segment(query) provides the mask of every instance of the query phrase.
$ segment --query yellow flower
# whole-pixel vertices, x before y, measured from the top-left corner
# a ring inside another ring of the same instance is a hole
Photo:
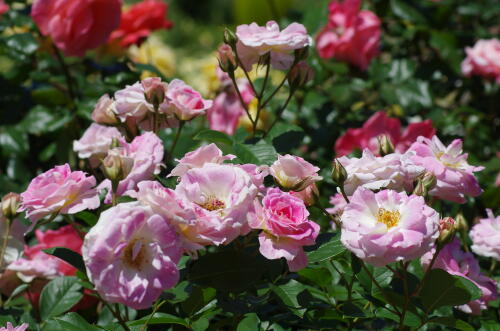
[[[137,63],[153,65],[155,67],[166,77],[173,77],[175,73],[175,61],[176,63],[175,55],[172,49],[166,45],[157,36],[151,35],[140,47],[133,45],[129,48],[128,53],[131,60]],[[154,73],[146,70],[142,72],[141,79],[158,76]]]
[[[259,115],[259,119],[257,125],[257,130],[265,130],[269,123],[269,113],[265,109],[262,109]],[[248,131],[251,132],[253,128],[251,122],[246,113],[244,113],[239,120],[238,126],[244,128]],[[256,97],[249,103],[248,108],[251,118],[255,119],[257,112],[257,104],[258,102]]]

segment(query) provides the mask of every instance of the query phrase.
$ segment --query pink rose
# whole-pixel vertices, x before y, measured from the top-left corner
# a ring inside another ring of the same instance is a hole
[[[94,209],[100,206],[100,202],[99,197],[95,188],[96,181],[93,176],[87,176],[83,171],[71,171],[69,165],[65,164],[54,168],[35,177],[29,185],[26,191],[21,194],[22,201],[20,211],[26,211],[26,216],[33,222],[53,213],[70,214],[74,214],[86,209]]]
[[[135,309],[145,309],[150,307],[163,291],[174,286],[179,281],[179,273],[177,266],[181,253],[178,236],[165,218],[153,212],[151,208],[141,205],[138,201],[120,204],[105,211],[101,215],[97,223],[86,236],[82,249],[83,257],[89,277],[96,289],[105,300],[112,303],[121,303]]]
[[[0,0],[0,15],[1,15],[5,13],[9,10],[9,6],[3,1],[5,0]],[[1,331],[1,328],[0,330]]]
[[[83,241],[71,225],[67,225],[55,230],[48,230],[44,232],[37,230],[35,232],[38,244],[30,247],[26,246],[24,250],[25,257],[17,260],[9,265],[8,269],[17,272],[19,277],[25,282],[31,282],[36,278],[51,279],[63,275],[73,275],[77,272],[73,266],[58,258],[43,252],[44,249],[55,247],[64,247],[72,250],[77,253],[81,254],[81,248]]]
[[[212,101],[203,99],[200,93],[196,91],[191,87],[183,82],[182,80],[174,79],[169,83],[166,95],[168,101],[168,105],[163,105],[161,109],[167,114],[174,115],[176,119],[183,121],[188,121],[198,116],[205,114],[206,110],[212,107]]]
[[[484,76],[482,77],[495,79],[496,83],[500,85],[500,40],[496,39],[492,39],[488,40],[480,40],[475,44],[473,48],[468,47],[465,49],[467,56],[465,60],[463,61],[461,66],[463,74],[468,77],[475,75]]]
[[[426,205],[423,197],[414,195],[409,196],[404,192],[399,193],[391,190],[384,190],[377,193],[361,187],[356,190],[350,199],[350,203],[345,206],[341,219],[342,226],[341,239],[342,243],[359,258],[377,267],[381,267],[396,261],[408,261],[420,257],[431,249],[438,236],[439,216],[437,212]]]
[[[415,152],[407,152],[404,154],[395,153],[389,154],[383,157],[378,157],[374,155],[367,149],[365,149],[361,158],[349,157],[344,156],[337,160],[344,166],[348,175],[344,183],[344,189],[347,195],[352,195],[358,187],[364,187],[372,190],[389,189],[399,191],[411,191],[413,188],[413,182],[426,171],[423,166],[417,165],[412,161],[412,157],[415,156]]]
[[[455,307],[467,313],[475,315],[479,315],[483,309],[487,309],[487,303],[498,298],[496,281],[482,274],[480,268],[478,261],[474,257],[472,253],[464,252],[460,249],[460,240],[456,238],[445,246],[440,252],[433,265],[433,269],[437,268],[442,269],[450,274],[463,277],[473,282],[482,292],[482,296],[478,299],[457,307]],[[427,269],[436,250],[433,249],[424,255],[421,260],[423,266]]]
[[[24,323],[22,324],[16,327],[15,327],[9,322],[7,322],[6,326],[0,328],[0,331],[24,331],[28,329],[29,325],[30,324]]]
[[[95,48],[106,43],[112,31],[119,26],[122,0],[80,0],[76,1],[62,0],[35,0],[32,7],[31,15],[43,35],[47,35],[51,36],[56,46],[63,51],[66,56],[83,56],[87,50]]]
[[[119,40],[122,47],[126,47],[134,44],[138,44],[147,37],[154,31],[160,29],[168,29],[172,27],[172,23],[165,18],[167,12],[168,6],[166,2],[155,0],[144,0],[133,5],[124,12],[122,13],[119,28],[111,34],[110,41]]]
[[[77,153],[79,158],[83,159],[88,158],[90,162],[90,164],[93,168],[98,167],[101,161],[106,155],[111,146],[113,139],[123,139],[122,134],[114,127],[103,126],[95,123],[92,123],[79,140],[73,142],[73,150]]]
[[[270,167],[269,170],[275,181],[280,187],[287,190],[300,191],[317,181],[321,180],[323,178],[318,175],[319,168],[314,166],[300,157],[287,154],[286,156],[278,155],[278,160],[273,163]]]
[[[471,247],[473,252],[481,256],[490,257],[496,260],[500,261],[500,216],[495,217],[491,209],[486,209],[488,218],[481,219],[478,223],[473,226],[469,234],[469,235],[472,240],[473,244]]]
[[[361,0],[347,0],[340,2],[335,0],[330,3],[329,8],[328,23],[319,34],[317,38],[317,48],[319,55],[323,58],[334,58],[348,62],[358,67],[362,70],[366,70],[372,58],[378,56],[381,30],[381,23],[379,18],[373,12],[366,10],[360,11],[360,6]]]
[[[260,56],[270,52],[272,66],[277,69],[282,70],[288,70],[294,61],[294,56],[293,51],[299,49],[312,45],[312,40],[303,25],[298,23],[293,23],[280,32],[278,24],[274,21],[270,21],[264,26],[259,26],[255,23],[239,25],[236,30],[236,36],[238,37],[237,48],[237,52],[245,70],[250,71],[253,64],[257,63]]]
[[[269,259],[278,259],[284,257],[287,261],[290,271],[297,271],[307,266],[308,261],[303,249],[303,246],[314,244],[320,228],[318,224],[308,220],[309,213],[306,208],[303,201],[289,193],[283,192],[277,188],[270,188],[261,203],[255,200],[255,213],[249,214],[249,224],[251,228],[264,230],[259,234],[260,250],[261,254]]]
[[[333,215],[337,215],[341,216],[345,207],[347,204],[347,202],[344,197],[339,193],[334,194],[336,195],[331,196],[329,202],[334,207],[330,208],[326,208],[327,212]]]
[[[119,182],[116,192],[117,196],[124,195],[128,190],[136,190],[138,182],[150,179],[161,170],[164,151],[162,141],[153,133],[147,132],[139,136],[135,137],[131,143],[127,143],[124,139],[120,141],[121,147],[114,149],[110,151],[126,159],[124,163],[129,163],[130,160],[133,163],[130,170],[125,178]],[[108,189],[108,194],[105,200],[108,204],[111,200],[111,183],[108,179],[99,184],[99,189]]]
[[[222,164],[226,160],[233,160],[236,156],[230,154],[224,156],[221,150],[213,143],[205,146],[202,146],[191,152],[186,153],[183,158],[179,160],[177,165],[171,172],[167,177],[176,176],[181,176],[185,174],[188,170],[195,168],[201,168],[205,163],[209,163]]]
[[[422,122],[410,123],[405,130],[401,133],[401,125],[398,119],[388,117],[385,112],[379,111],[374,114],[364,123],[362,128],[348,129],[346,133],[337,139],[335,146],[335,151],[337,155],[342,156],[346,155],[357,149],[362,150],[368,148],[374,153],[378,153],[378,137],[385,135],[389,138],[395,147],[396,151],[403,153],[407,150],[412,143],[415,142],[418,136],[422,136],[430,138],[435,134],[435,130],[432,126],[431,120],[426,120]]]
[[[114,99],[110,98],[108,94],[104,94],[106,95],[101,96],[98,101],[92,113],[92,120],[98,124],[107,125],[114,125],[119,123],[119,122],[115,114],[116,112]]]
[[[417,154],[410,158],[416,164],[424,167],[435,175],[437,179],[436,187],[429,192],[432,195],[445,200],[461,203],[465,202],[465,194],[474,197],[480,195],[482,191],[477,180],[473,173],[485,169],[481,167],[470,166],[467,162],[467,154],[462,152],[462,140],[456,139],[448,146],[444,146],[437,136],[434,136],[430,139],[423,137],[419,137],[416,142],[412,144],[409,150]]]

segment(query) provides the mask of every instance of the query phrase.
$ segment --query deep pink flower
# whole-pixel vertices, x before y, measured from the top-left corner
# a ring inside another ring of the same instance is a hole
[[[399,193],[391,190],[384,190],[376,193],[360,186],[350,199],[350,203],[345,207],[341,217],[342,226],[341,239],[342,243],[359,258],[377,267],[384,266],[395,261],[408,261],[420,257],[431,249],[438,236],[439,216],[437,212],[426,205],[423,197],[413,195],[409,196],[404,192]]]
[[[9,10],[9,6],[3,1],[5,0],[0,0],[0,15],[4,14],[5,13]]]
[[[26,191],[21,194],[22,203],[19,211],[26,211],[26,216],[33,222],[53,213],[70,214],[74,214],[86,209],[96,209],[100,204],[99,197],[95,188],[96,181],[93,176],[87,176],[83,171],[72,171],[67,163],[56,167],[35,177],[29,185]]]
[[[463,277],[473,282],[482,292],[482,296],[478,299],[457,307],[455,307],[467,313],[477,315],[481,314],[481,310],[487,309],[487,302],[494,300],[498,297],[496,282],[482,273],[478,262],[474,257],[472,253],[462,251],[460,248],[460,240],[456,238],[451,242],[443,247],[435,261],[432,268],[437,268],[442,269],[450,274]],[[424,255],[421,260],[423,266],[427,268],[436,250],[433,249]]]
[[[401,153],[405,152],[418,136],[422,136],[430,138],[435,134],[435,130],[432,126],[432,120],[427,120],[416,123],[410,123],[405,130],[401,133],[401,125],[398,119],[388,117],[385,112],[379,111],[374,114],[364,123],[362,128],[348,129],[346,133],[337,139],[335,146],[335,151],[338,156],[344,156],[356,149],[362,150],[366,148],[370,149],[374,153],[378,153],[378,142],[377,138],[382,135],[386,135],[394,145],[396,150]]]
[[[288,154],[286,155],[278,155],[278,159],[270,166],[269,171],[278,185],[282,188],[286,190],[300,191],[312,184],[322,179],[322,177],[318,175],[319,168],[311,164],[300,157]]]
[[[479,40],[472,48],[468,47],[465,49],[467,56],[465,60],[463,61],[461,66],[463,74],[468,77],[476,75],[494,79],[500,86],[500,40],[496,39],[491,39],[489,40]]]
[[[179,159],[177,165],[171,172],[167,177],[174,176],[180,176],[184,175],[187,171],[194,168],[198,168],[202,167],[205,163],[209,163],[222,164],[226,160],[233,160],[236,156],[230,154],[224,156],[221,150],[213,143],[208,145],[200,147],[193,151],[186,153],[183,158]]]
[[[77,153],[79,158],[84,159],[88,158],[91,166],[95,168],[98,167],[101,161],[106,155],[111,146],[113,139],[123,139],[122,134],[114,127],[103,126],[95,123],[92,123],[80,139],[73,142],[73,150]]]
[[[495,217],[491,209],[487,209],[487,218],[482,219],[476,224],[472,228],[469,235],[472,240],[473,244],[471,247],[474,253],[482,256],[489,257],[500,261],[500,216]]]
[[[416,142],[412,144],[409,150],[416,153],[411,159],[416,164],[424,167],[435,175],[437,179],[436,187],[429,192],[432,195],[442,199],[460,203],[465,203],[465,194],[474,197],[480,195],[482,191],[477,180],[473,173],[485,169],[481,167],[470,166],[467,162],[468,153],[462,153],[462,141],[456,138],[449,146],[444,146],[437,136],[434,136],[430,139],[423,137],[419,137]]]
[[[37,229],[35,233],[38,243],[30,247],[25,245],[24,254],[26,256],[15,261],[8,266],[8,270],[16,271],[21,279],[26,282],[31,282],[34,278],[51,279],[63,275],[73,275],[77,272],[73,266],[58,258],[43,252],[44,249],[55,247],[64,247],[72,250],[77,253],[81,254],[81,248],[83,241],[76,231],[69,224],[56,230],[48,230],[44,232]]]
[[[196,91],[190,86],[184,83],[182,80],[174,79],[169,83],[166,95],[168,102],[161,107],[161,111],[169,115],[173,115],[177,120],[188,121],[198,116],[204,115],[209,108],[212,107],[212,101],[203,99],[200,93]]]
[[[260,56],[270,52],[272,66],[277,69],[286,70],[290,68],[294,60],[294,50],[303,48],[312,44],[312,40],[305,28],[302,24],[296,23],[291,24],[281,31],[277,23],[273,21],[269,21],[266,25],[261,27],[255,23],[239,25],[236,30],[236,36],[238,37],[237,50],[238,55],[246,71],[251,70],[253,64],[257,63]]]
[[[289,193],[283,192],[277,188],[270,188],[261,203],[255,200],[255,213],[249,214],[249,224],[251,228],[264,230],[259,234],[260,250],[261,254],[269,259],[273,259],[286,258],[290,271],[297,271],[307,266],[307,257],[304,252],[303,246],[314,244],[320,228],[315,222],[308,220],[309,213],[306,208],[303,201]]]
[[[317,37],[317,47],[319,54],[322,58],[334,58],[348,62],[358,67],[362,70],[366,70],[372,58],[378,54],[379,48],[381,29],[381,23],[379,18],[373,12],[366,10],[360,10],[360,6],[361,0],[346,0],[342,2],[335,0],[330,3],[329,8],[328,22]]]
[[[15,327],[9,322],[7,322],[6,326],[0,328],[0,331],[24,331],[28,329],[29,325],[30,324],[24,323],[22,324],[16,327]]]
[[[133,5],[124,12],[122,13],[119,27],[111,33],[110,41],[119,40],[121,46],[126,47],[133,44],[137,44],[147,37],[154,31],[160,29],[168,29],[172,27],[172,23],[165,18],[167,13],[168,6],[165,2],[157,0],[144,0]]]
[[[120,22],[121,8],[122,0],[80,0],[76,1],[60,0],[35,0],[32,7],[31,15],[43,35],[50,36],[58,48],[62,50],[66,56],[84,56],[86,51],[97,47],[106,43],[112,31],[117,28]]]
[[[154,213],[152,209],[137,202],[119,204],[103,212],[97,223],[86,236],[82,249],[83,257],[89,277],[96,289],[105,300],[112,303],[121,303],[136,309],[148,309],[164,290],[172,287],[179,281],[179,272],[177,268],[177,263],[182,255],[178,237],[175,231],[161,215]]]

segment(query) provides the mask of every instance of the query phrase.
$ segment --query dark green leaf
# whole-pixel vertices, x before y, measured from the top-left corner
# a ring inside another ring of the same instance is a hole
[[[450,317],[436,317],[438,318],[433,318],[427,323],[432,323],[439,324],[457,329],[463,331],[474,331],[475,329],[469,324],[464,321]]]
[[[238,325],[236,331],[259,331],[260,329],[259,324],[260,326],[260,320],[257,314],[253,313],[250,313],[245,315],[245,316]]]
[[[45,249],[43,251],[48,254],[52,255],[59,258],[63,260],[84,273],[86,268],[81,255],[67,248],[63,247],[55,247],[51,248]]]
[[[7,157],[12,154],[23,155],[27,153],[29,149],[29,145],[28,138],[25,131],[12,127],[0,127],[0,149],[3,156]]]
[[[42,331],[98,331],[102,329],[88,323],[85,319],[75,312],[71,312],[61,317],[48,320],[48,321],[43,328]]]
[[[322,245],[317,249],[308,253],[309,263],[314,263],[324,261],[335,257],[343,253],[346,249],[342,244],[340,240],[340,234],[338,233],[327,242]]]
[[[63,277],[65,276],[56,278],[50,282],[43,288],[40,299],[40,314],[42,319],[45,320],[57,316],[70,309],[81,299],[83,295],[80,291],[82,287],[77,277]]]
[[[91,227],[95,225],[97,223],[98,219],[98,217],[94,214],[88,211],[83,211],[76,214],[75,213],[75,217],[83,221],[88,225]]]
[[[183,309],[189,316],[193,316],[195,314],[203,308],[215,298],[216,291],[212,288],[208,287],[209,288],[202,288],[198,286],[194,286],[190,294],[189,298],[185,301],[181,303]]]
[[[305,286],[302,284],[292,279],[286,284],[278,286],[271,284],[271,289],[294,314],[302,318],[307,308],[301,308],[298,302],[297,296],[303,291],[305,290]]]
[[[170,314],[164,313],[160,313],[156,312],[150,319],[150,315],[144,317],[138,320],[130,322],[129,325],[132,326],[140,326],[144,325],[149,319],[148,325],[165,324],[175,324],[182,325],[186,327],[190,326],[189,325],[186,321],[185,319]]]
[[[390,5],[392,10],[395,15],[405,20],[415,23],[426,23],[425,17],[417,10],[402,0],[391,0]]]
[[[257,164],[257,165],[261,164],[259,159],[252,151],[250,145],[243,144],[239,143],[235,143],[233,149],[234,147],[234,152],[238,158],[238,162],[241,163],[248,163]]]
[[[233,143],[233,139],[225,133],[213,130],[206,129],[199,132],[192,138],[195,140],[202,140],[207,141],[213,143],[221,143],[225,144],[230,145]]]

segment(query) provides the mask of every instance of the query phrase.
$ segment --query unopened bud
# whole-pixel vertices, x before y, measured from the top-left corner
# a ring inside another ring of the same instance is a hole
[[[147,78],[141,81],[142,86],[144,90],[144,94],[146,101],[153,105],[155,110],[158,110],[160,104],[162,104],[165,98],[165,94],[168,87],[168,85],[160,80],[162,79],[158,77],[153,77],[151,78]]]
[[[236,44],[238,40],[237,36],[235,35],[233,31],[232,31],[227,28],[225,28],[223,37],[224,43],[228,45],[234,50],[236,46]]]
[[[453,218],[449,217],[445,217],[439,221],[439,236],[437,240],[437,243],[442,246],[446,245],[447,243],[451,242],[455,235],[457,228],[457,223]]]
[[[428,193],[428,191],[425,187],[425,186],[420,179],[418,181],[414,189],[413,194],[416,195],[424,197],[426,197]]]
[[[10,220],[14,219],[17,216],[19,207],[21,202],[21,198],[19,194],[10,192],[1,199],[1,207],[3,216]]]
[[[299,198],[303,201],[306,206],[311,206],[315,204],[319,196],[319,192],[317,187],[315,183],[314,183],[308,186],[304,189],[300,191],[291,191],[291,194]]]
[[[119,121],[114,111],[115,101],[106,94],[105,93],[98,101],[92,113],[92,118],[96,123],[104,125],[115,125],[119,123]]]
[[[428,191],[432,190],[436,185],[437,183],[437,179],[435,175],[431,172],[425,172],[421,179],[422,183]]]
[[[307,58],[309,54],[309,46],[305,46],[305,47],[298,49],[297,48],[294,52],[294,62],[297,63],[298,63],[306,59],[308,59]]]
[[[102,162],[101,167],[105,176],[113,182],[111,183],[117,183],[127,177],[133,167],[134,161],[133,159],[129,157],[124,155],[122,148],[116,148],[109,151],[107,156]]]
[[[121,146],[120,141],[116,138],[112,138],[111,144],[110,144],[109,148],[110,150]]]
[[[467,233],[469,228],[467,221],[463,215],[463,214],[460,213],[456,215],[455,220],[457,224],[456,226],[458,231],[459,231],[462,233]]]
[[[389,136],[384,134],[378,137],[379,149],[378,151],[380,156],[383,156],[394,153],[395,149],[395,148]]]
[[[222,44],[218,49],[218,59],[221,70],[227,73],[233,73],[237,68],[238,67],[234,52],[230,46],[226,44]]]
[[[309,81],[313,79],[314,75],[314,71],[306,62],[302,61],[294,66],[293,67],[288,74],[288,80],[289,84],[292,89],[298,88],[304,85]]]
[[[333,163],[332,173],[331,177],[335,185],[340,186],[338,187],[343,187],[344,183],[348,176],[346,170],[342,164],[337,160],[339,159],[335,159]]]

